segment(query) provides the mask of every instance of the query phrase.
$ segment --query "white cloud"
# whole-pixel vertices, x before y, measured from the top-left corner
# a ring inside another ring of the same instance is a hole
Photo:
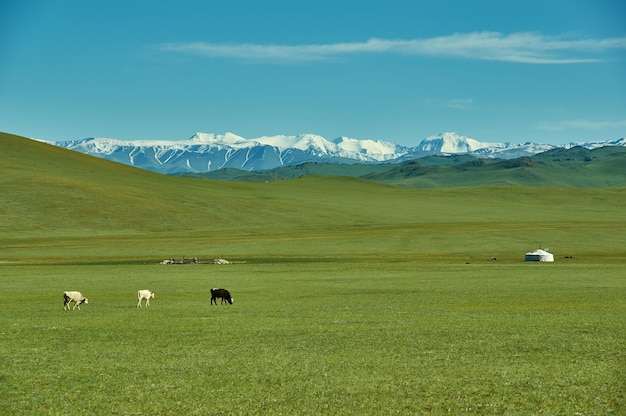
[[[464,110],[471,108],[474,102],[473,98],[468,98],[462,99],[455,98],[451,99],[428,99],[424,100],[424,103],[429,106],[441,107]]]
[[[475,32],[471,33],[458,33],[446,36],[406,40],[390,40],[373,38],[363,42],[350,42],[327,44],[282,45],[272,44],[230,43],[220,44],[207,42],[173,43],[157,45],[160,51],[193,54],[214,58],[224,58],[261,62],[300,62],[326,60],[356,54],[396,54],[426,56],[451,57],[468,59],[533,64],[565,64],[595,62],[603,60],[597,54],[612,50],[626,50],[626,38],[586,39],[564,36],[547,36],[535,33],[525,32],[506,34],[495,32]]]
[[[536,128],[541,130],[560,131],[572,129],[587,130],[595,130],[617,128],[626,128],[626,120],[600,121],[580,120],[567,120],[550,123],[541,123]]]

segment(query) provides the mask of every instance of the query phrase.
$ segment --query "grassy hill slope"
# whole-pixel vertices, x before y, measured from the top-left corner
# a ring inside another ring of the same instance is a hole
[[[579,147],[569,149],[557,149],[532,156],[509,160],[491,159],[478,159],[469,155],[432,156],[401,163],[339,165],[310,163],[296,166],[283,167],[261,172],[246,172],[235,169],[221,170],[193,176],[216,179],[257,182],[272,181],[312,174],[323,175],[359,177],[383,183],[419,188],[430,188],[495,185],[544,186],[556,186],[597,188],[626,186],[626,147],[605,147],[592,150]]]
[[[592,150],[580,148],[560,149],[533,156],[509,160],[481,159],[456,164],[442,165],[424,164],[419,160],[408,162],[382,173],[376,173],[363,176],[368,179],[392,184],[416,187],[445,187],[491,185],[551,186],[597,188],[626,186],[626,148],[616,147],[608,147]]]
[[[19,137],[3,134],[0,138],[0,167],[4,173],[0,181],[0,227],[5,230],[0,249],[5,260],[26,259],[156,259],[178,256],[257,258],[314,258],[391,257],[458,258],[481,256],[518,257],[541,243],[569,255],[622,256],[626,241],[625,220],[626,188],[615,188],[602,190],[497,186],[441,189],[408,189],[355,178],[318,176],[313,175],[271,183],[244,183],[166,176],[110,162]]]
[[[331,164],[310,162],[298,165],[281,167],[265,171],[245,171],[233,168],[227,168],[209,172],[197,174],[183,174],[182,176],[224,180],[230,180],[252,182],[263,182],[296,178],[308,175],[340,176],[361,177],[369,174],[382,173],[387,171],[397,164],[369,164],[365,163],[343,164]]]

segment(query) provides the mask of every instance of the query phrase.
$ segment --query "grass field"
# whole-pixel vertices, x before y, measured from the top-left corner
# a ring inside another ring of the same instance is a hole
[[[0,316],[3,401],[0,408],[2,414],[142,414],[161,415],[340,414],[344,415],[439,414],[572,414],[594,415],[621,414],[624,410],[625,376],[626,284],[623,265],[489,263],[449,265],[407,261],[388,262],[354,261],[300,262],[218,265],[5,265],[0,268],[2,312]],[[80,311],[62,312],[62,290],[78,288],[91,299]],[[236,302],[232,305],[209,306],[208,289],[214,286],[229,287]],[[150,308],[136,309],[136,289],[149,288],[157,292]]]
[[[247,184],[161,176],[0,133],[0,307],[0,414],[23,415],[212,415],[390,415],[394,414],[619,415],[626,411],[626,188],[582,189],[501,186],[442,189],[407,189],[348,178],[314,176],[273,183]],[[158,265],[162,259],[186,256],[208,260],[219,256],[237,262],[229,265]],[[62,292],[80,289],[90,300],[80,311],[63,312]],[[524,263],[524,253],[540,246],[549,246],[557,259],[554,264]],[[235,300],[234,305],[209,306],[209,288],[228,287]],[[136,309],[136,290],[149,288],[157,293],[150,308]]]

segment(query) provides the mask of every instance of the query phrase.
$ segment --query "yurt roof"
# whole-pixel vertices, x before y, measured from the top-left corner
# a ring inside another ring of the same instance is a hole
[[[550,255],[552,254],[548,252],[541,249],[538,249],[532,252],[526,253],[528,255]]]

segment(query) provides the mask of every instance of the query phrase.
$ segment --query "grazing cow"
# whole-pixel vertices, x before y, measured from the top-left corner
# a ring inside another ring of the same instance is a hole
[[[233,304],[233,299],[230,294],[228,290],[221,288],[213,288],[209,291],[211,291],[211,299],[210,303],[213,304],[214,301],[216,305],[217,303],[217,298],[221,298],[221,304],[225,301],[230,304]]]
[[[63,293],[64,303],[64,310],[70,310],[70,305],[73,301],[75,304],[72,310],[76,308],[80,309],[80,304],[88,304],[88,299],[81,294],[80,292],[76,291],[67,291]]]
[[[150,305],[149,299],[154,299],[155,293],[149,290],[139,290],[137,295],[138,297],[138,302],[137,307],[140,308],[141,306],[142,300],[145,299],[146,301],[145,305],[147,307],[151,306]]]

